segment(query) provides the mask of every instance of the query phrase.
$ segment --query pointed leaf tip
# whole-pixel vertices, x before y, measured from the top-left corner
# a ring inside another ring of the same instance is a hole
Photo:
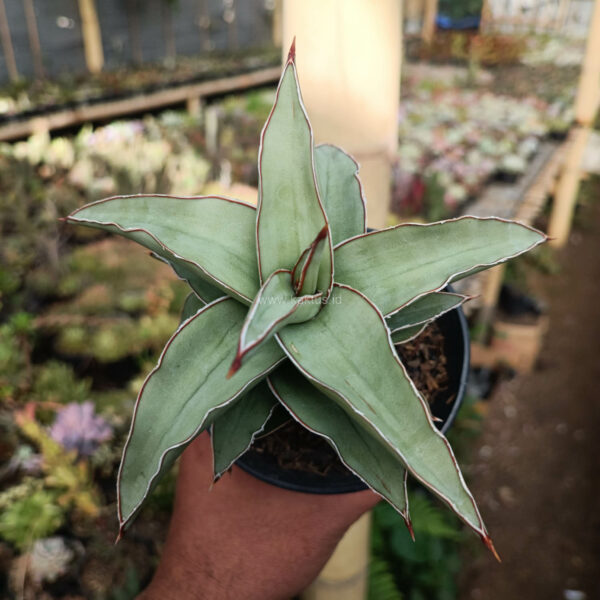
[[[407,528],[411,537],[412,541],[415,542],[415,536],[413,527],[412,522],[409,516],[407,515],[404,520]]]
[[[483,542],[487,548],[491,551],[493,555],[500,564],[502,561],[494,546],[494,545],[489,535],[482,535],[481,537]]]
[[[296,48],[295,46],[296,42],[296,38],[294,35],[288,54],[287,62],[295,62],[296,54]]]
[[[241,368],[242,364],[242,358],[240,355],[236,355],[228,372],[225,379],[229,379]]]

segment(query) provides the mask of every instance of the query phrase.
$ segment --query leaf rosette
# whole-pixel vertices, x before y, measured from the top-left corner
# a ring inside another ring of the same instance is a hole
[[[367,233],[365,201],[355,160],[335,145],[314,145],[312,128],[300,94],[293,45],[281,76],[274,104],[260,137],[258,207],[228,198],[215,196],[185,198],[154,195],[118,196],[87,205],[68,216],[67,221],[116,233],[143,245],[165,262],[191,287],[180,326],[166,345],[154,370],[149,374],[139,394],[118,475],[118,511],[121,533],[125,530],[163,474],[197,435],[211,427],[216,479],[246,451],[278,403],[298,422],[329,442],[349,469],[400,512],[410,527],[406,491],[406,474],[410,474],[441,499],[493,549],[478,509],[448,442],[435,426],[427,404],[410,379],[393,345],[410,339],[441,314],[462,304],[468,297],[442,291],[448,283],[518,256],[547,240],[543,233],[524,225],[498,218],[463,217],[430,224],[405,224]]]

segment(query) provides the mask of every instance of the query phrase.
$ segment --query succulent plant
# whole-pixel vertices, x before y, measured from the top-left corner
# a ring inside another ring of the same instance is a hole
[[[432,320],[466,299],[442,292],[447,283],[512,258],[544,242],[547,236],[526,226],[496,218],[465,217],[426,225],[405,224],[372,233],[366,231],[366,210],[356,162],[339,148],[329,145],[314,146],[312,129],[301,98],[292,46],[278,86],[276,98],[260,138],[258,207],[224,197],[121,196],[98,201],[73,212],[66,221],[114,232],[141,244],[170,265],[194,290],[186,302],[182,323],[166,345],[155,368],[146,379],[138,397],[118,476],[118,512],[121,536],[165,471],[199,433],[211,427],[216,479],[248,448],[278,402],[303,426],[332,443],[344,464],[403,515],[410,528],[405,486],[408,472],[439,497],[493,549],[485,526],[448,443],[435,426],[427,404],[413,385],[394,349],[394,337],[402,339],[404,330]]]
[[[109,424],[101,417],[95,414],[94,405],[90,400],[82,403],[70,403],[59,410],[55,421],[50,429],[50,437],[57,442],[67,450],[76,450],[80,456],[88,456],[92,454],[100,443],[110,439],[113,433]]]

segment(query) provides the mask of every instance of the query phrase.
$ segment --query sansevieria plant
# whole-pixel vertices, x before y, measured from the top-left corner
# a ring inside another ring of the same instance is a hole
[[[435,427],[427,404],[413,384],[393,347],[421,325],[464,302],[465,297],[441,291],[448,283],[515,257],[545,241],[547,236],[525,225],[496,218],[465,217],[429,224],[404,224],[367,234],[365,205],[356,162],[339,148],[329,145],[314,146],[312,129],[301,98],[292,46],[279,84],[274,105],[260,136],[258,207],[225,197],[121,196],[94,202],[70,214],[67,221],[116,233],[141,244],[170,265],[193,289],[185,304],[182,322],[166,345],[155,368],[145,380],[137,401],[118,476],[118,514],[122,534],[161,477],[196,436],[211,428],[216,479],[244,453],[279,403],[301,424],[333,445],[344,465],[402,514],[410,528],[406,490],[406,473],[412,475],[447,504],[493,551],[493,546],[447,440]]]

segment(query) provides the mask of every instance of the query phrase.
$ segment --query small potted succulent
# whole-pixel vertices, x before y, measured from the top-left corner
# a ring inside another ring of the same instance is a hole
[[[122,196],[100,200],[73,212],[66,221],[114,232],[143,245],[168,264],[191,286],[181,325],[166,344],[158,362],[143,384],[136,405],[118,476],[118,513],[121,535],[135,517],[153,488],[190,442],[204,430],[211,429],[216,479],[246,451],[277,405],[299,423],[331,444],[346,467],[402,514],[410,528],[405,480],[409,473],[440,498],[493,549],[489,535],[445,437],[436,428],[429,407],[415,387],[394,348],[394,343],[465,299],[442,291],[448,283],[517,256],[545,241],[547,236],[527,226],[497,218],[464,217],[430,224],[406,224],[367,233],[365,206],[355,161],[336,146],[314,146],[311,126],[300,95],[293,44],[277,90],[276,100],[260,137],[258,207],[225,197]]]

